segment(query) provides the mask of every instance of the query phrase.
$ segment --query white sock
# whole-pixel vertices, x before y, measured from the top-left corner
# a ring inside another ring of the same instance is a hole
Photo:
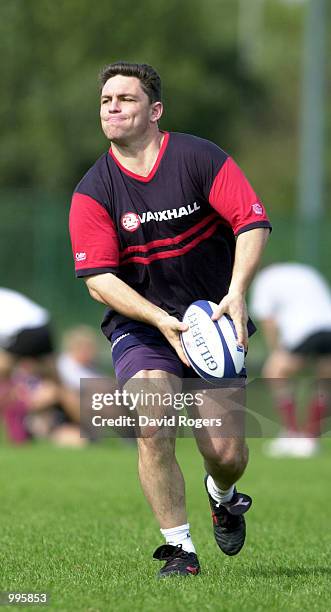
[[[165,529],[159,529],[166,540],[166,543],[175,546],[181,544],[184,551],[191,553],[191,552],[195,553],[196,551],[191,538],[189,530],[189,523],[173,528]]]
[[[220,503],[224,503],[228,502],[232,499],[234,491],[234,484],[227,490],[223,490],[218,487],[211,476],[208,474],[207,483],[207,488],[210,495],[216,502]]]

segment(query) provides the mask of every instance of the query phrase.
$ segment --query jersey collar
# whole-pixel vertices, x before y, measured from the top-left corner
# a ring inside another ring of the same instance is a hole
[[[147,176],[143,176],[130,171],[121,164],[110,147],[109,152],[110,155],[116,164],[121,170],[125,174],[139,181],[144,182],[149,182],[153,178],[156,173],[159,166],[168,144],[169,138],[169,132],[161,132],[165,135],[156,160],[152,168]]]

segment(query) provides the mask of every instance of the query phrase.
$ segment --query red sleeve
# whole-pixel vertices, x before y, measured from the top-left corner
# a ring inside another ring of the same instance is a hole
[[[112,220],[106,209],[98,202],[89,196],[78,193],[74,193],[71,205],[69,221],[69,227],[73,253],[75,264],[76,276],[80,277],[85,276],[109,272],[116,273],[119,261],[119,247],[117,234]]]
[[[209,195],[209,202],[214,209],[231,225],[235,235],[259,227],[266,227],[271,229],[271,226],[262,203],[254,191],[243,173],[234,161],[229,157],[224,164],[216,176],[212,185]]]

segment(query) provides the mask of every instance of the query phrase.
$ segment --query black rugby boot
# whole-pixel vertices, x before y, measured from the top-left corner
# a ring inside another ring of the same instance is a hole
[[[200,571],[200,565],[196,554],[184,551],[181,544],[174,546],[169,544],[165,544],[157,548],[152,557],[161,561],[166,561],[165,565],[160,570],[158,574],[158,578],[167,578],[173,576],[180,576],[197,575]]]
[[[235,487],[232,499],[228,502],[221,504],[215,501],[210,495],[207,488],[207,475],[204,481],[212,513],[214,536],[217,544],[222,551],[227,555],[232,556],[238,554],[244,545],[246,534],[246,526],[243,514],[248,511],[252,504],[252,499],[247,495],[242,493],[238,493]]]

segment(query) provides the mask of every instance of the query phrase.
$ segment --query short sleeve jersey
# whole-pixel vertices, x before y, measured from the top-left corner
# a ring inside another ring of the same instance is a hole
[[[133,173],[122,166],[110,150],[99,159],[78,184],[73,195],[70,216],[70,232],[77,276],[81,277],[112,272],[147,299],[170,314],[180,318],[190,303],[198,299],[208,299],[218,303],[227,292],[231,280],[236,235],[258,227],[271,228],[262,203],[237,165],[225,152],[212,142],[188,134],[165,133],[158,157],[149,175],[145,177]],[[104,322],[108,334],[129,319],[109,309]]]

